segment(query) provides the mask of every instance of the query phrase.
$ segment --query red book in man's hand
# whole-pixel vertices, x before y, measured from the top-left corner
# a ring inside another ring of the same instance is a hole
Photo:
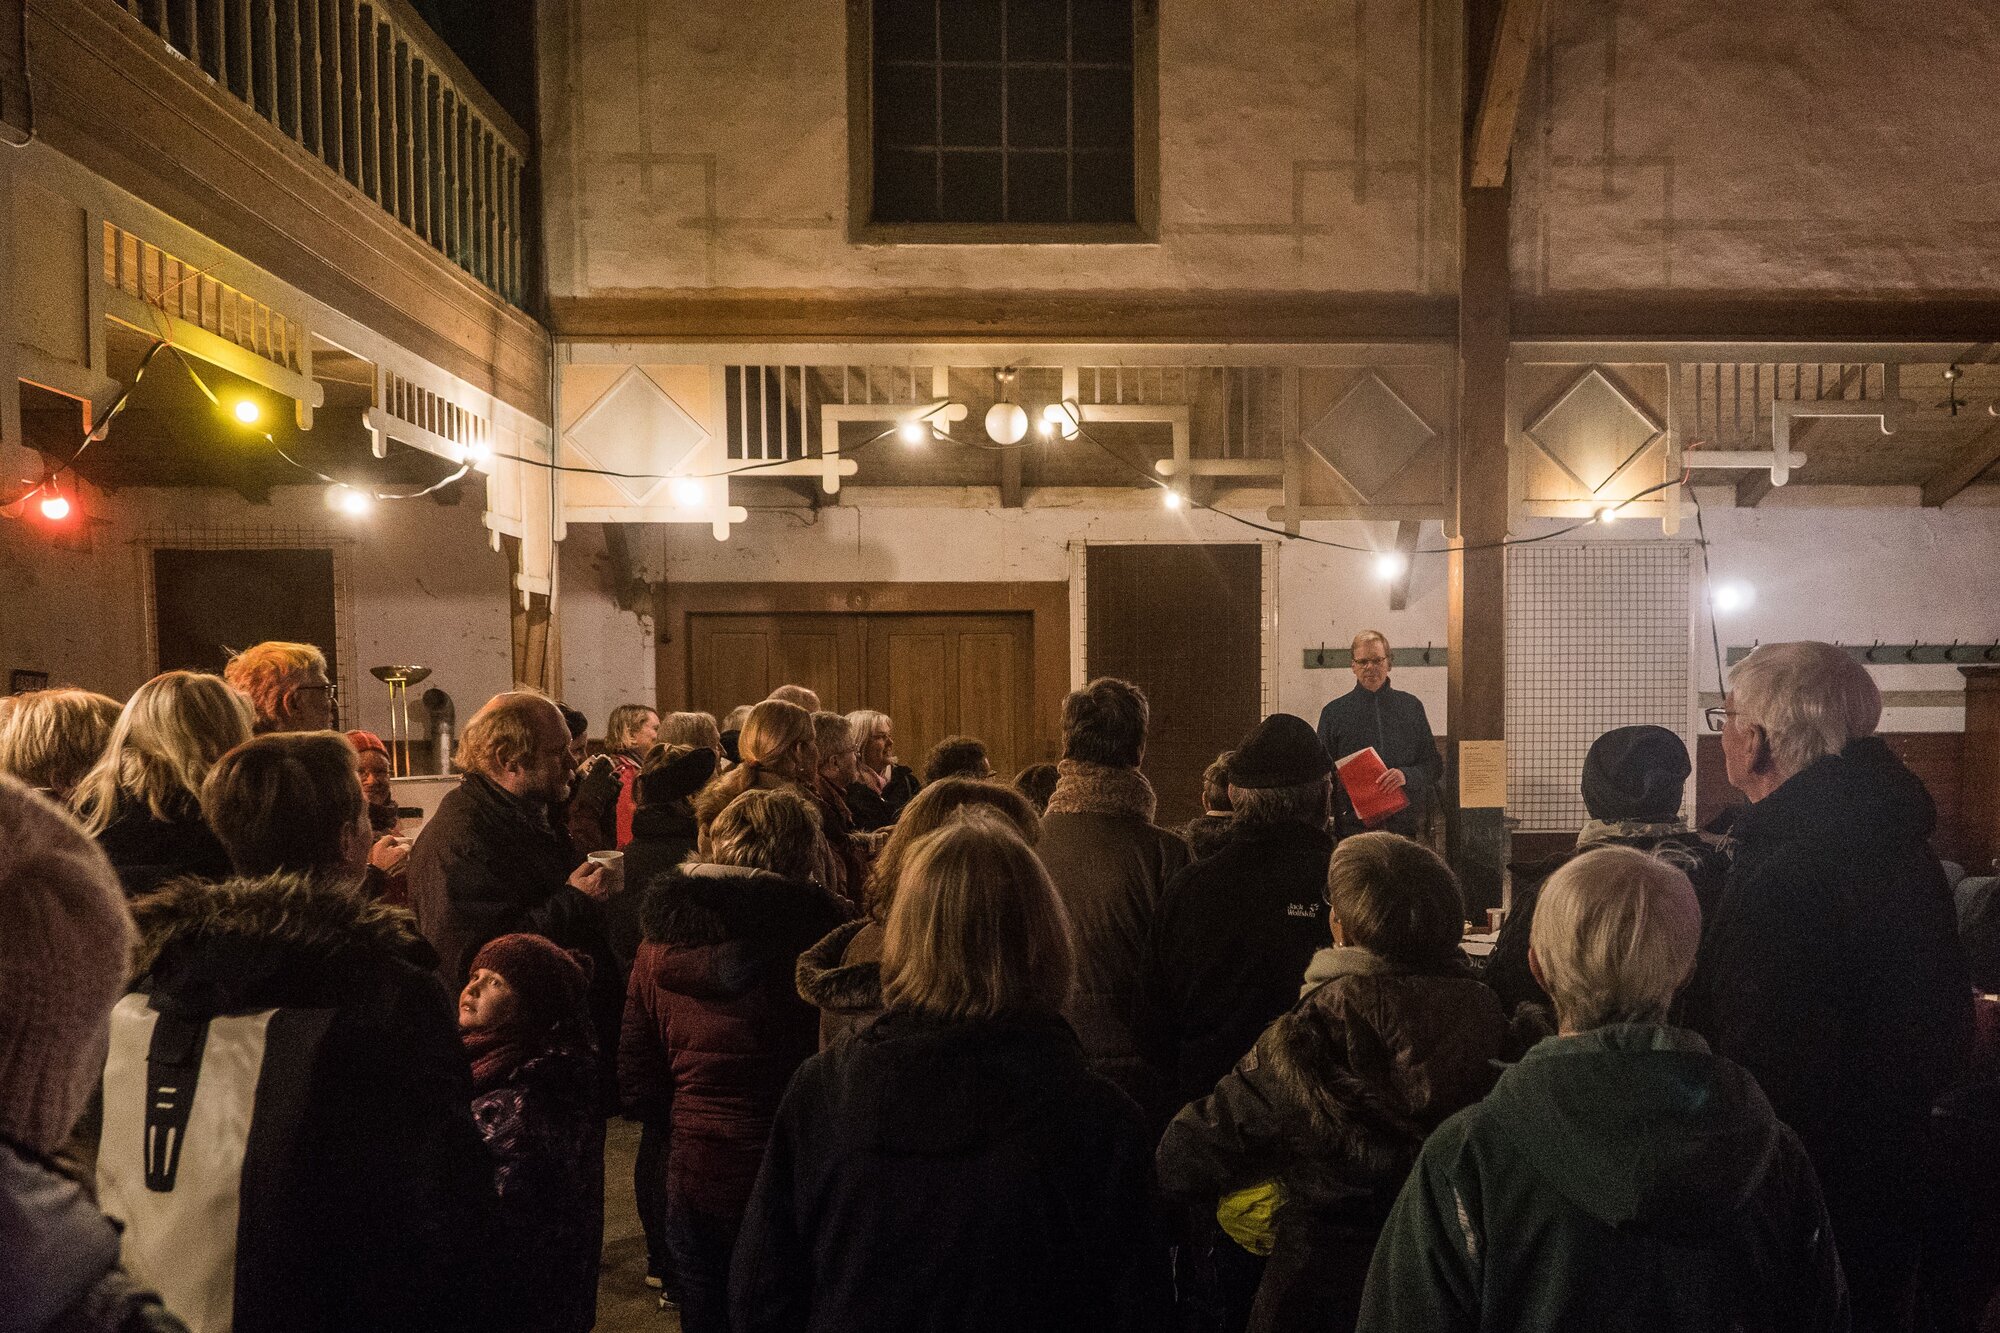
[[[1381,790],[1377,784],[1388,770],[1377,751],[1371,746],[1339,759],[1335,767],[1341,783],[1357,816],[1366,827],[1374,828],[1407,807],[1409,802],[1403,789]]]

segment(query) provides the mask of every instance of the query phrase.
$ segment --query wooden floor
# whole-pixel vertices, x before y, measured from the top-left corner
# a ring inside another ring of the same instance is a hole
[[[646,1263],[645,1244],[636,1213],[632,1183],[633,1165],[639,1138],[639,1126],[619,1118],[609,1122],[606,1147],[605,1242],[599,1289],[597,1330],[601,1333],[680,1333],[678,1316],[657,1312],[658,1292],[644,1285]]]

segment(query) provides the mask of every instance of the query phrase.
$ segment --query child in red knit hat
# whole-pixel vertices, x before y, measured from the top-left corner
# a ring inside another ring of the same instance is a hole
[[[592,1028],[586,1002],[592,960],[535,935],[515,934],[495,938],[478,952],[459,1003],[460,1030],[474,1074],[473,1114],[495,1162],[501,1217],[500,1271],[515,1285],[524,1326],[555,1333],[586,1333],[595,1323],[597,1280],[603,1229],[603,1123],[598,1113]]]

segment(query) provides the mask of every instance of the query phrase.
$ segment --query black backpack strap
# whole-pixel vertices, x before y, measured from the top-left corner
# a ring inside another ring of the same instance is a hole
[[[147,1092],[145,1108],[144,1182],[148,1190],[161,1193],[173,1191],[207,1040],[209,1018],[191,1018],[163,1012],[158,1017],[150,1039],[147,1058]]]

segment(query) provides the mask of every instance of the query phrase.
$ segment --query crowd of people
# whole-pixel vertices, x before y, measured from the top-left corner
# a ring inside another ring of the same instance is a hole
[[[1687,748],[1670,730],[1626,726],[1598,738],[1578,778],[1590,818],[1573,852],[1515,869],[1510,911],[1489,960],[1468,958],[1461,886],[1419,835],[1444,773],[1420,703],[1389,687],[1390,645],[1375,633],[1355,639],[1355,687],[1318,721],[1269,715],[1203,775],[1200,817],[1169,830],[1143,769],[1151,717],[1139,687],[1101,677],[1063,701],[1061,757],[1001,779],[977,738],[949,737],[915,771],[898,763],[890,716],[832,712],[797,684],[722,717],[618,706],[593,744],[583,715],[527,689],[494,696],[466,724],[454,759],[461,778],[409,839],[379,737],[334,731],[336,694],[317,648],[262,643],[217,675],[168,671],[119,702],[70,687],[0,700],[0,1330],[588,1331],[597,1319],[609,1118],[639,1123],[634,1189],[652,1285],[690,1333],[820,1330],[1855,1329],[1994,1333],[2000,1321],[2000,1068],[1975,1039],[1975,993],[1926,789],[1878,736],[1881,695],[1853,657],[1824,643],[1767,644],[1734,669],[1718,724],[1730,783],[1749,800],[1721,833],[1686,823]],[[1402,807],[1371,828],[1343,793],[1335,762],[1371,744]]]

